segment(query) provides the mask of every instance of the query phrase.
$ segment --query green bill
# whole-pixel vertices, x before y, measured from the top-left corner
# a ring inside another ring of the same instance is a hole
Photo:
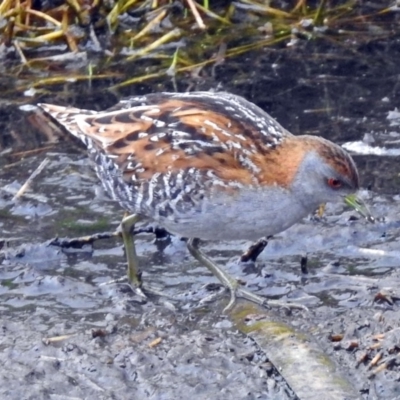
[[[373,216],[368,208],[365,203],[354,194],[351,194],[345,197],[345,203],[349,206],[356,210],[359,214],[366,218],[369,222],[375,222],[375,220]]]

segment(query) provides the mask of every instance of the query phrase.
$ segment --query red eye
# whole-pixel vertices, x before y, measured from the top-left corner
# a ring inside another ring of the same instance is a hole
[[[340,180],[332,178],[328,179],[328,184],[331,188],[336,189],[338,189],[342,187],[342,182]]]

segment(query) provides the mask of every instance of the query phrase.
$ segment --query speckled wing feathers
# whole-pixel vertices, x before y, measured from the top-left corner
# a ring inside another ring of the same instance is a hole
[[[134,211],[152,208],[157,201],[158,213],[165,215],[173,213],[173,206],[181,209],[195,207],[195,203],[214,188],[233,191],[245,186],[258,185],[265,177],[264,156],[279,146],[284,138],[292,135],[258,107],[237,96],[225,93],[194,92],[185,94],[161,93],[132,98],[122,101],[112,108],[102,112],[89,111],[44,104],[39,105],[71,133],[81,139],[87,146],[91,159],[95,162],[97,172],[108,192],[126,208]]]
[[[238,169],[242,170],[238,177],[243,183],[250,184],[260,169],[252,160],[255,154],[263,154],[280,143],[284,136],[290,134],[258,107],[237,96],[230,94],[201,92],[193,94],[178,94],[160,93],[124,100],[110,110],[99,112],[84,111],[78,114],[77,110],[57,106],[40,105],[68,130],[83,141],[90,150],[93,146],[115,160],[123,170],[125,178],[129,179],[129,172],[133,172],[130,179],[149,179],[153,174],[190,168],[216,171],[222,180],[231,180],[233,175],[237,175]]]

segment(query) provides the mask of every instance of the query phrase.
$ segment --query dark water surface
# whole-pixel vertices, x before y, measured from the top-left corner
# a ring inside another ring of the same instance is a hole
[[[160,288],[173,299],[153,298],[144,304],[121,285],[105,283],[125,275],[125,261],[121,242],[117,240],[99,241],[80,250],[62,251],[46,242],[55,237],[72,237],[115,229],[124,212],[104,196],[82,147],[69,138],[57,137],[33,124],[32,114],[18,109],[21,104],[43,102],[65,104],[98,110],[112,105],[119,97],[159,90],[174,90],[170,78],[153,84],[136,85],[117,93],[103,90],[110,82],[86,84],[71,83],[28,97],[15,92],[9,101],[3,97],[0,107],[0,284],[2,330],[0,334],[0,397],[6,399],[72,398],[99,399],[190,399],[294,399],[295,395],[268,362],[267,357],[252,341],[234,330],[230,321],[220,313],[227,299],[196,307],[197,301],[209,294],[204,284],[215,283],[215,279],[190,257],[183,242],[176,238],[155,242],[151,235],[141,235],[137,244],[145,281]],[[259,105],[293,133],[321,135],[356,151],[354,157],[360,172],[364,198],[377,218],[377,223],[371,225],[340,205],[328,205],[323,219],[309,218],[273,239],[259,258],[256,266],[240,266],[235,260],[250,243],[206,243],[203,249],[253,290],[261,294],[306,305],[311,313],[294,312],[289,321],[314,337],[349,378],[363,399],[400,399],[399,345],[400,229],[400,118],[396,110],[400,103],[400,35],[389,39],[339,50],[321,47],[317,41],[301,43],[291,52],[274,49],[264,49],[225,63],[196,77],[184,76],[176,82],[180,91],[216,88],[240,94]],[[15,202],[13,196],[46,156],[49,162],[24,195]],[[308,275],[300,273],[300,256],[308,254]],[[331,334],[341,334],[345,337],[340,343],[330,340]],[[380,353],[381,361],[370,366],[371,359]],[[0,78],[1,86],[18,85]],[[42,339],[67,335],[49,343]],[[388,365],[380,371],[374,370],[384,362]]]

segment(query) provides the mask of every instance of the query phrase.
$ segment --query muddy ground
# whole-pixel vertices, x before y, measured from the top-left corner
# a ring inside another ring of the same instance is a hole
[[[58,235],[71,237],[118,225],[121,215],[119,207],[104,198],[84,156],[54,152],[48,155],[50,162],[23,198],[16,202],[12,200],[20,177],[9,183],[2,181],[1,206],[4,213],[2,220],[1,306],[2,314],[1,355],[3,364],[1,398],[146,398],[157,399],[190,398],[239,399],[252,398],[290,399],[297,398],[268,361],[268,356],[253,340],[238,332],[230,318],[221,314],[226,298],[198,305],[198,301],[211,294],[205,285],[215,283],[215,278],[190,258],[183,242],[177,238],[156,240],[149,234],[141,236],[138,242],[145,281],[163,290],[167,298],[155,297],[144,303],[130,292],[124,284],[106,283],[125,275],[125,262],[120,240],[104,240],[80,249],[61,251],[59,247],[48,245],[48,240]],[[385,216],[385,220],[374,224],[355,219],[355,213],[338,206],[329,206],[323,219],[312,217],[274,238],[260,257],[256,265],[240,265],[236,260],[248,243],[206,243],[204,250],[254,291],[266,296],[306,305],[310,311],[277,311],[274,317],[287,323],[316,340],[322,349],[340,366],[340,370],[367,399],[376,391],[378,398],[394,399],[399,388],[397,365],[399,314],[396,302],[400,280],[397,267],[399,262],[398,237],[400,222],[396,218],[396,196],[378,196],[364,192],[377,217]],[[37,159],[31,158],[19,164],[19,171],[30,172],[37,164]],[[300,272],[300,257],[308,254],[308,275]],[[388,367],[374,375],[374,371],[384,362],[389,362]],[[368,366],[378,353],[383,357],[375,364]]]
[[[99,241],[82,249],[64,250],[48,244],[54,237],[73,237],[115,229],[123,216],[121,209],[105,197],[81,147],[63,137],[56,143],[33,125],[28,113],[19,109],[20,104],[44,101],[98,109],[110,106],[121,96],[159,90],[160,86],[138,85],[117,94],[104,92],[104,88],[71,83],[52,91],[38,93],[32,98],[20,97],[12,102],[3,101],[0,107],[1,138],[0,177],[0,270],[1,322],[0,345],[0,399],[283,399],[310,398],[293,391],[269,359],[268,350],[239,329],[232,318],[221,313],[228,298],[222,297],[198,304],[200,300],[215,292],[209,286],[217,281],[190,257],[180,238],[156,240],[149,233],[138,238],[144,281],[163,290],[166,297],[151,297],[146,303],[134,296],[123,284],[107,283],[125,275],[125,263],[121,241],[116,239]],[[287,324],[316,344],[336,366],[339,374],[350,382],[349,398],[376,399],[400,399],[399,344],[400,187],[399,172],[400,123],[396,107],[400,105],[399,60],[399,37],[387,41],[329,58],[321,58],[321,49],[311,42],[297,48],[296,57],[268,49],[216,67],[214,76],[204,69],[200,78],[186,77],[178,82],[178,90],[219,88],[240,94],[257,103],[294,133],[318,134],[345,145],[352,150],[361,175],[362,195],[375,215],[377,223],[369,224],[341,205],[328,205],[323,218],[312,216],[271,240],[255,265],[239,265],[236,260],[249,243],[204,243],[203,249],[253,291],[266,296],[307,306],[309,311],[265,310],[267,316]],[[12,198],[45,157],[50,161],[19,200]],[[308,274],[300,272],[300,258],[308,255]],[[172,91],[173,85],[168,77],[161,87]],[[297,373],[308,380],[306,364]]]

